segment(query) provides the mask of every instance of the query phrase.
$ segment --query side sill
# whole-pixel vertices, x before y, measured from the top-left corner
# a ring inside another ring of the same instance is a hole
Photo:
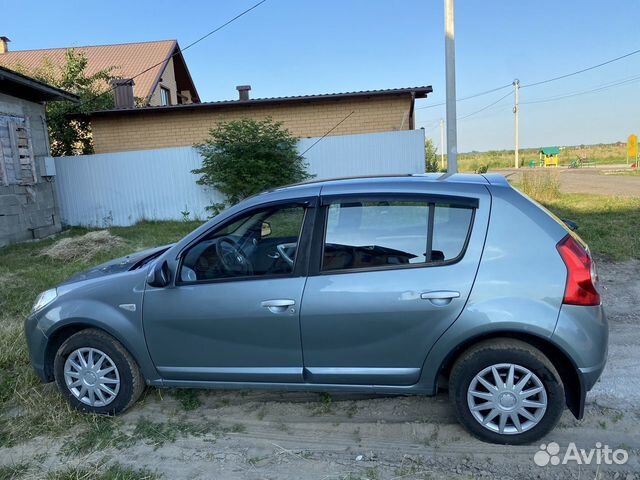
[[[372,385],[342,384],[291,383],[253,382],[230,382],[208,381],[178,380],[157,379],[149,382],[150,386],[161,388],[182,388],[205,389],[236,390],[252,390],[306,391],[319,392],[344,392],[401,395],[420,395],[431,396],[435,393],[419,384],[407,386]]]

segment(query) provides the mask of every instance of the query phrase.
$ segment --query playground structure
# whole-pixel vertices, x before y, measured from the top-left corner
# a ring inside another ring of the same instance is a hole
[[[542,147],[539,152],[540,162],[540,166],[549,167],[558,167],[558,158],[561,150],[557,147]]]

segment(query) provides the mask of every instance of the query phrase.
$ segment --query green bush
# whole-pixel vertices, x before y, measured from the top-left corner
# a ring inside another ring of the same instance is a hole
[[[194,145],[203,158],[202,167],[191,172],[200,175],[197,184],[217,189],[225,196],[225,202],[207,207],[213,214],[250,196],[275,187],[303,181],[312,177],[306,171],[307,166],[297,149],[298,139],[292,136],[287,129],[283,128],[282,124],[268,117],[261,121],[247,118],[229,122],[222,122],[210,130],[210,136],[203,144]]]

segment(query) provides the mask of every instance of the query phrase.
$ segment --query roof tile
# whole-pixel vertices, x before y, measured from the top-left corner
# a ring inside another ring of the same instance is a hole
[[[91,75],[101,70],[114,67],[112,75],[123,78],[131,78],[153,65],[159,64],[148,71],[135,78],[134,95],[143,99],[151,95],[163,67],[162,63],[173,53],[178,43],[174,40],[164,40],[162,41],[95,46],[72,47],[74,51],[83,53],[87,56],[88,62],[87,73]],[[23,68],[32,73],[49,62],[56,64],[64,63],[66,48],[55,48],[53,49],[11,51],[0,55],[0,65],[10,68]]]

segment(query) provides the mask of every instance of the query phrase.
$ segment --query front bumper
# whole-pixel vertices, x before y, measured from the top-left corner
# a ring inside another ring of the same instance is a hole
[[[31,314],[25,321],[24,328],[29,355],[30,362],[38,377],[43,383],[51,381],[46,370],[45,364],[46,347],[49,339],[39,327],[39,316]]]

